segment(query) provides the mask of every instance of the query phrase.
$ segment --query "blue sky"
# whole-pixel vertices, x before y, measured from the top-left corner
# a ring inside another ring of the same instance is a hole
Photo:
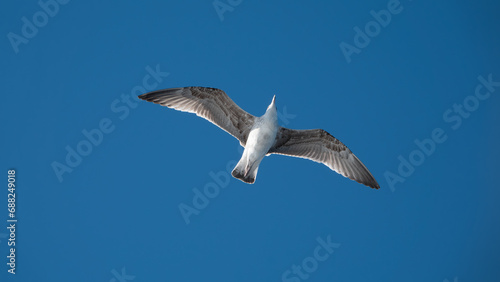
[[[364,1],[335,3],[294,1],[118,1],[40,1],[4,4],[1,49],[3,101],[0,105],[1,126],[1,172],[6,178],[8,169],[16,169],[16,275],[8,274],[7,180],[1,188],[0,281],[439,281],[499,281],[500,195],[495,171],[500,154],[499,143],[500,69],[498,3],[494,1]],[[326,166],[302,159],[274,156],[263,159],[255,185],[248,185],[226,176],[241,154],[238,140],[198,117],[135,99],[145,91],[182,86],[203,86],[221,88],[248,113],[261,116],[275,93],[282,126],[298,129],[323,128],[346,144],[370,170],[382,187],[375,191],[330,171]],[[196,213],[183,217],[178,206],[190,206]],[[211,189],[213,198],[198,198],[205,188]]]

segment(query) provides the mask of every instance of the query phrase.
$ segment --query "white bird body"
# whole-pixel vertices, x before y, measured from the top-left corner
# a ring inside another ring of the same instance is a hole
[[[275,96],[274,98],[263,116],[257,118],[248,136],[243,154],[240,160],[232,172],[233,176],[240,179],[245,182],[250,183],[254,183],[260,163],[267,154],[276,141],[276,136],[279,128],[278,121],[277,112],[275,104]]]

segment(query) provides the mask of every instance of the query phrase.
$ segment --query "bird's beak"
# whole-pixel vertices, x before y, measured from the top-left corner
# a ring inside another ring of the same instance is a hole
[[[275,95],[274,95],[272,100],[272,104],[275,104]]]

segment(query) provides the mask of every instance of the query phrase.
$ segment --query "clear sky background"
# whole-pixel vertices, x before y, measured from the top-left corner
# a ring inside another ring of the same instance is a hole
[[[391,1],[220,1],[216,9],[212,1],[72,1],[43,9],[37,1],[10,2],[3,5],[0,46],[2,67],[1,133],[0,236],[0,281],[306,281],[498,281],[500,274],[500,191],[498,186],[500,79],[499,1],[401,1],[399,5]],[[378,190],[367,188],[311,161],[274,155],[264,159],[254,186],[227,177],[226,166],[233,166],[241,154],[238,141],[201,118],[135,99],[145,91],[182,86],[208,86],[222,89],[250,114],[262,115],[276,93],[281,125],[297,129],[323,128],[346,144],[370,170],[382,187]],[[7,170],[16,169],[16,275],[8,274]],[[183,217],[178,205],[190,206],[196,213]],[[68,150],[79,150],[85,156],[67,158]],[[213,198],[198,198],[207,186]],[[372,10],[381,17],[384,26],[376,24]],[[345,56],[340,45],[349,47],[352,54]],[[325,249],[320,241],[330,241],[332,245]],[[367,27],[369,35],[355,35]],[[419,149],[418,142],[427,144],[426,150]],[[479,77],[497,82],[481,83]],[[92,132],[91,141],[82,132]]]

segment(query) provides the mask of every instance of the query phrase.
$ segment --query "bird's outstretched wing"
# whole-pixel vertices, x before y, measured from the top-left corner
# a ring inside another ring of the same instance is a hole
[[[140,99],[155,103],[181,111],[193,113],[208,120],[238,139],[243,146],[246,144],[246,140],[254,122],[255,117],[243,110],[235,103],[228,96],[224,91],[215,88],[197,87],[185,87],[181,88],[174,88],[155,91],[144,94],[139,96]]]
[[[380,186],[372,175],[359,159],[341,142],[324,130],[320,129],[304,130],[294,130],[280,127],[276,139],[275,145],[269,150],[268,154],[279,154],[309,159],[324,164],[338,173],[348,178],[370,187],[378,189]]]

